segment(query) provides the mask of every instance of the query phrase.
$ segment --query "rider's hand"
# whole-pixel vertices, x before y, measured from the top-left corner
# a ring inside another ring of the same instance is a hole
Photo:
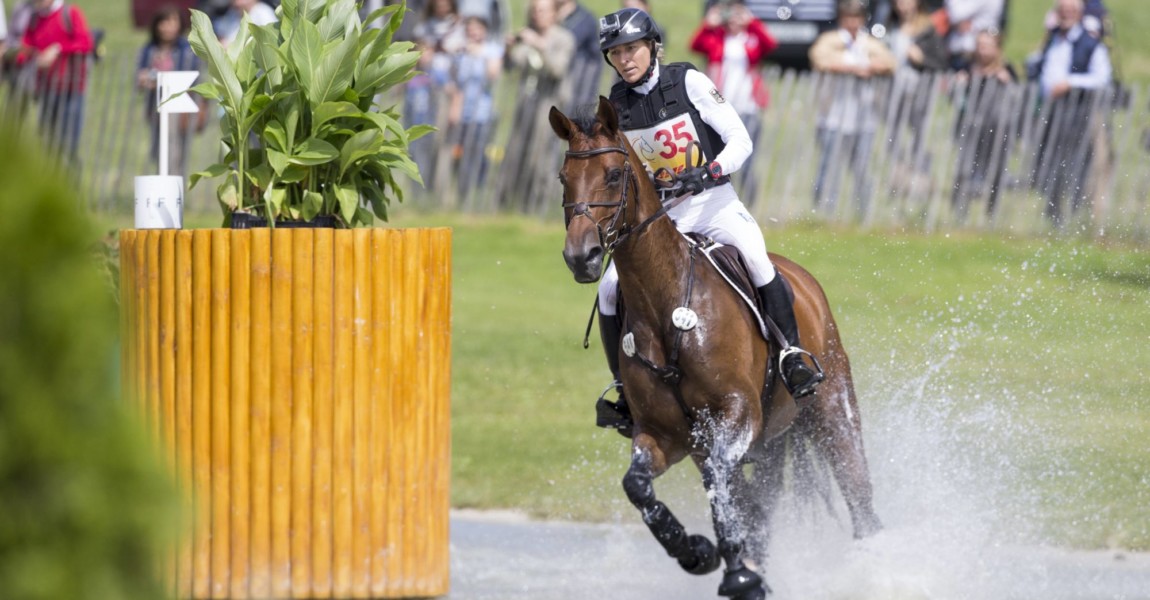
[[[722,171],[720,165],[713,161],[706,165],[688,168],[677,175],[677,179],[682,185],[680,195],[693,194],[701,193],[705,188],[706,184],[706,180],[714,181],[722,177]]]

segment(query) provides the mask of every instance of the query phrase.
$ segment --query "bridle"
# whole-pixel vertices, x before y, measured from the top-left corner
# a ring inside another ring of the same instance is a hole
[[[620,137],[616,146],[606,146],[580,151],[567,150],[566,158],[583,159],[610,153],[619,153],[625,156],[622,186],[618,202],[595,201],[567,201],[567,186],[564,182],[564,201],[561,206],[572,211],[570,216],[565,215],[565,228],[569,228],[572,221],[577,217],[585,217],[595,224],[600,243],[609,254],[628,237],[633,234],[638,234],[654,221],[666,214],[672,206],[662,202],[661,208],[634,227],[630,227],[626,218],[620,226],[619,219],[627,211],[630,191],[638,195],[638,187],[631,165],[630,156]],[[596,222],[590,212],[591,207],[616,208],[615,212],[605,230],[602,224],[602,219]]]
[[[564,184],[564,201],[561,207],[572,210],[570,216],[565,216],[565,228],[569,228],[572,221],[578,217],[585,217],[595,224],[601,245],[610,252],[630,234],[625,221],[619,228],[619,219],[626,211],[629,199],[628,193],[632,188],[633,174],[629,160],[625,160],[622,185],[618,202],[597,201],[566,201],[568,185]],[[566,151],[566,158],[584,159],[610,153],[620,153],[629,159],[629,154],[621,142],[616,146],[607,146],[580,151]],[[602,219],[596,221],[589,210],[593,207],[617,208],[605,230],[602,225]]]

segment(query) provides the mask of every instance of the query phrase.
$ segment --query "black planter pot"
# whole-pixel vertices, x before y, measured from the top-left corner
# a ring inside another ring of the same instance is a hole
[[[275,228],[339,228],[340,224],[336,217],[329,215],[321,215],[310,221],[294,221],[276,220]],[[268,228],[268,221],[265,217],[241,212],[233,212],[231,216],[231,229],[237,229]]]

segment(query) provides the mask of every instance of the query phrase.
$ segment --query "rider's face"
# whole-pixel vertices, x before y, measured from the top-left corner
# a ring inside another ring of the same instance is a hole
[[[642,78],[651,64],[651,47],[645,40],[639,40],[608,49],[608,59],[623,80],[629,83],[635,83]]]

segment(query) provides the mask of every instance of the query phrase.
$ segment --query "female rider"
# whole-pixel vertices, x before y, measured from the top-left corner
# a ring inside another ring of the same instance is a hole
[[[600,50],[621,79],[612,86],[610,98],[618,112],[620,128],[652,174],[663,167],[672,171],[690,194],[667,212],[681,231],[702,233],[719,243],[738,247],[749,267],[750,275],[770,318],[779,327],[790,347],[783,350],[780,372],[787,388],[795,399],[810,394],[823,377],[802,360],[796,320],[786,287],[770,262],[760,228],[739,199],[728,177],[740,168],[752,153],[752,141],[741,119],[707,76],[685,63],[661,64],[658,58],[661,42],[659,30],[647,12],[634,8],[626,8],[600,18]],[[619,381],[618,354],[622,325],[618,310],[618,276],[613,264],[605,271],[599,286],[600,331],[612,374]],[[602,399],[597,403],[597,426],[620,429],[626,436],[632,424],[622,391],[616,404]],[[688,153],[694,164],[687,165]],[[687,152],[688,144],[696,150]]]

